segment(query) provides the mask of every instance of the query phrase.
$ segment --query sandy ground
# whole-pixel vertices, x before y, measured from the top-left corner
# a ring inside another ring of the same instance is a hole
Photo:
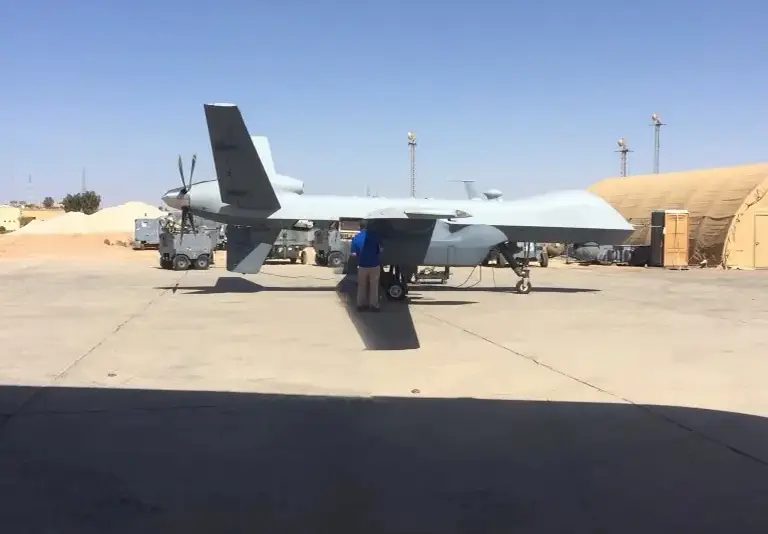
[[[131,262],[120,252],[111,259],[26,257],[0,260],[0,314],[0,523],[11,532],[352,532],[381,533],[522,532],[721,533],[768,532],[768,396],[765,387],[768,273],[567,267],[533,269],[534,292],[525,296],[508,292],[515,281],[507,269],[457,270],[449,286],[413,288],[410,305],[385,303],[382,314],[358,315],[348,307],[347,285],[330,268],[271,264],[259,276],[239,277],[225,271],[221,254],[214,269],[181,273],[157,269],[156,252],[131,252]]]
[[[83,260],[88,259],[134,259],[138,257],[132,251],[130,244],[133,234],[107,233],[98,234],[58,235],[16,235],[12,234],[0,235],[0,259],[40,258],[49,259],[74,258]]]

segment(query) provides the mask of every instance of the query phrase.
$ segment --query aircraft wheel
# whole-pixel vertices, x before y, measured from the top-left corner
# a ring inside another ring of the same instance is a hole
[[[529,278],[524,278],[519,280],[515,288],[518,293],[522,294],[526,294],[530,293],[532,287]]]
[[[327,265],[332,268],[337,268],[342,267],[343,263],[344,263],[342,254],[339,252],[333,252],[328,255],[327,260]]]
[[[539,261],[540,265],[542,268],[546,268],[548,266],[549,260],[549,256],[545,253],[541,253]]]
[[[398,282],[392,282],[387,286],[386,291],[386,295],[389,300],[396,301],[401,301],[405,299],[407,294],[407,291],[404,285]]]
[[[290,263],[292,264],[296,264],[298,259],[299,258],[289,258]]]
[[[300,260],[301,264],[306,264],[307,262],[307,256],[306,251],[302,250],[300,254]]]

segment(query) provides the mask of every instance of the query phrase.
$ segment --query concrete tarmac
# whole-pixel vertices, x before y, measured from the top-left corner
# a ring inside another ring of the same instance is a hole
[[[261,275],[242,277],[225,271],[222,257],[214,270],[179,273],[155,268],[156,253],[137,253],[136,261],[0,260],[0,526],[12,533],[326,532],[407,533],[521,532],[592,533],[768,532],[768,398],[764,385],[767,370],[768,273],[552,266],[532,269],[534,291],[525,296],[510,292],[516,280],[508,269],[456,270],[448,286],[413,287],[409,304],[385,303],[382,314],[358,314],[350,309],[348,287],[327,267],[270,264]]]

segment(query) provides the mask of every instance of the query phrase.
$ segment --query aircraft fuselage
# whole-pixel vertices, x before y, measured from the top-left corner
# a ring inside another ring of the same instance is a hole
[[[221,202],[217,180],[193,184],[183,201],[193,214],[223,223],[264,228],[289,228],[298,220],[312,220],[317,225],[329,224],[340,219],[364,219],[371,213],[391,206],[465,211],[470,216],[449,220],[438,220],[424,219],[424,232],[413,231],[414,219],[407,219],[409,226],[408,238],[399,235],[396,248],[384,247],[382,261],[393,264],[426,265],[477,265],[487,256],[489,249],[502,243],[527,241],[546,242],[582,242],[590,240],[606,243],[622,241],[626,235],[627,222],[599,198],[586,191],[564,191],[528,198],[523,201],[483,202],[468,199],[450,200],[407,198],[362,197],[323,195],[300,195],[277,190],[280,208],[273,211],[245,208]],[[606,217],[616,217],[615,229],[606,228]],[[388,223],[396,232],[399,221],[395,219]],[[600,227],[590,226],[590,220],[600,221]]]

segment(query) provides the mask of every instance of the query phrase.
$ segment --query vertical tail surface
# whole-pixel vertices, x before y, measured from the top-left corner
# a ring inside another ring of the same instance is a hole
[[[268,138],[265,136],[251,136],[251,139],[261,161],[265,171],[271,181],[275,181],[276,176],[277,174]]]
[[[480,199],[481,198],[477,192],[474,186],[474,180],[463,180],[464,185],[465,189],[467,195],[470,200]]]
[[[265,167],[250,136],[238,107],[232,104],[206,104],[204,108],[222,202],[242,208],[274,212],[280,209],[280,203]],[[269,160],[271,165],[271,153]]]

